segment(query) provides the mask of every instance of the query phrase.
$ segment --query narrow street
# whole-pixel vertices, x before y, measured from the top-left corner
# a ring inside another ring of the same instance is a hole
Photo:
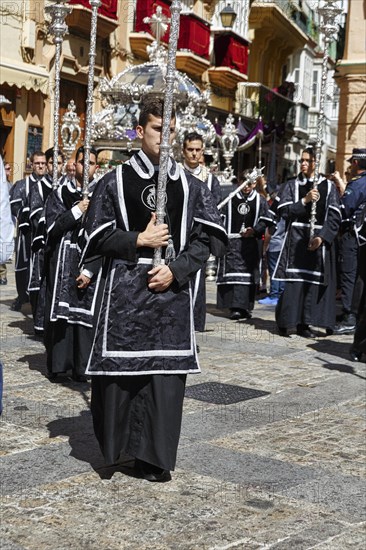
[[[202,374],[189,377],[177,466],[170,484],[153,484],[133,477],[133,461],[126,456],[117,467],[105,467],[95,439],[89,410],[90,384],[78,384],[66,377],[54,385],[45,378],[45,358],[43,344],[33,336],[29,305],[22,313],[12,312],[9,307],[15,295],[14,278],[10,265],[9,285],[1,288],[1,342],[4,377],[3,415],[0,422],[2,446],[0,460],[2,475],[1,508],[1,548],[5,550],[84,548],[90,550],[144,549],[149,550],[185,549],[289,549],[355,550],[364,548],[365,448],[365,419],[364,415],[366,364],[348,362],[348,350],[352,336],[324,337],[324,330],[315,341],[298,337],[282,338],[275,334],[274,308],[257,305],[249,322],[231,322],[215,309],[215,284],[208,283],[208,330],[198,336]]]

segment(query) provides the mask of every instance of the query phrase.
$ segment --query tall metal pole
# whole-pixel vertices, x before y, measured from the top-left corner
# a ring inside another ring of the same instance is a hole
[[[319,114],[317,126],[317,134],[315,150],[315,167],[314,174],[313,189],[317,189],[319,183],[321,151],[323,138],[325,115],[324,109],[326,93],[328,69],[328,48],[334,36],[338,29],[336,22],[336,17],[341,14],[343,10],[337,6],[337,3],[332,0],[324,0],[324,5],[318,11],[323,20],[322,24],[320,28],[324,35],[324,49],[322,65],[321,86],[319,108]],[[311,206],[310,227],[310,241],[314,238],[316,218],[316,201],[313,201]]]
[[[166,84],[164,99],[164,108],[162,124],[162,132],[160,149],[159,170],[156,198],[156,208],[157,224],[164,224],[165,214],[165,202],[169,154],[171,149],[170,142],[170,126],[173,104],[176,57],[177,46],[180,24],[180,13],[182,8],[180,0],[173,0],[171,8],[171,14],[170,31],[168,52],[167,69],[165,80]],[[160,247],[154,250],[153,266],[155,267],[161,264],[162,254],[162,248]]]
[[[50,34],[52,34],[54,38],[54,43],[56,48],[55,57],[55,65],[54,92],[53,131],[53,189],[56,189],[58,185],[58,164],[59,148],[58,144],[59,136],[59,118],[60,96],[61,49],[64,35],[69,31],[65,21],[66,16],[73,10],[69,5],[65,5],[66,0],[60,0],[55,4],[46,7],[45,11],[51,15],[51,24],[49,28]]]
[[[258,144],[258,168],[261,169],[262,163],[262,135],[261,133],[258,139],[259,143]],[[261,119],[263,118],[259,117],[259,121],[263,120]]]
[[[94,83],[94,75],[96,52],[97,26],[97,21],[98,9],[101,4],[101,0],[90,0],[91,10],[92,8],[89,58],[88,85],[87,93],[86,108],[85,134],[84,145],[83,186],[83,197],[87,198],[88,194],[89,178],[90,156],[92,123]]]

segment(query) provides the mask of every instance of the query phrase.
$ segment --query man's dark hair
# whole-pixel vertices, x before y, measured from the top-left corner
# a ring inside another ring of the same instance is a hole
[[[361,170],[366,170],[366,159],[354,159],[357,161],[358,169]]]
[[[183,148],[185,148],[187,143],[198,140],[201,141],[203,147],[204,143],[202,135],[197,132],[191,132],[185,135],[183,143]]]
[[[35,157],[45,156],[45,153],[43,151],[39,150],[38,150],[36,151],[35,151],[31,154],[30,159],[31,163],[33,163]]]
[[[78,160],[78,158],[82,153],[83,157],[85,153],[85,149],[84,146],[81,146],[77,149],[75,157],[75,162],[79,161]],[[93,147],[91,147],[90,150],[90,154],[92,154],[95,156],[96,162],[97,160],[98,153],[97,150]]]
[[[163,117],[164,106],[164,102],[163,98],[158,97],[146,97],[142,102],[140,106],[140,111],[138,124],[144,128],[145,128],[148,122],[150,115],[157,117]],[[174,107],[173,106],[171,118],[173,119],[176,116]]]
[[[313,159],[315,159],[315,151],[313,147],[306,147],[303,151],[303,153],[305,153],[309,154],[309,156]]]
[[[48,148],[45,153],[43,153],[46,157],[46,162],[48,163],[51,158],[53,159],[54,152],[54,148]],[[59,150],[58,153],[58,157],[62,156],[61,157],[63,162],[65,161],[65,157],[63,153]]]

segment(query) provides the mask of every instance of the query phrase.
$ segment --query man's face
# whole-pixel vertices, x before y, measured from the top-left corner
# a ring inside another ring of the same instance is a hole
[[[11,178],[11,174],[12,170],[11,165],[9,163],[5,163],[4,168],[7,181],[9,182]]]
[[[83,153],[80,153],[77,159],[75,166],[75,177],[78,183],[82,186],[83,182],[84,155]],[[95,173],[98,166],[97,161],[95,154],[91,153],[89,163],[89,183],[93,178]]]
[[[184,160],[187,166],[192,169],[196,168],[199,164],[202,157],[203,151],[203,145],[201,141],[197,139],[192,141],[185,142],[183,149],[183,154]]]
[[[315,158],[311,157],[309,153],[305,152],[303,152],[301,156],[301,158],[299,162],[300,164],[300,169],[303,174],[308,178],[312,177],[314,175],[315,165]]]
[[[68,160],[65,168],[67,176],[71,178],[72,179],[75,177],[76,169],[75,161],[71,160]]]
[[[44,156],[34,156],[34,158],[32,164],[32,169],[33,173],[37,176],[42,176],[45,174],[46,170],[46,157]]]
[[[63,161],[61,156],[58,156],[58,160],[57,177],[59,178],[61,175],[62,171]],[[53,174],[53,157],[52,157],[48,160],[47,165],[47,170],[49,175],[52,176]]]
[[[145,127],[138,125],[136,129],[138,137],[142,140],[142,149],[154,165],[159,163],[162,126],[162,117],[156,117],[150,114],[148,121]],[[171,144],[174,138],[175,132],[175,126],[176,122],[174,117],[170,123],[170,136],[169,143]]]

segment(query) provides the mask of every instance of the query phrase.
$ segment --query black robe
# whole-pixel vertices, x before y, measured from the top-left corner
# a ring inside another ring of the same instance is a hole
[[[204,332],[206,321],[206,285],[205,281],[206,273],[206,263],[205,266],[197,272],[194,283],[193,292],[194,314],[194,320],[195,330],[199,332]],[[203,180],[212,194],[216,205],[218,205],[221,201],[222,197],[221,188],[218,178],[211,173],[209,173],[207,179]]]
[[[137,234],[145,229],[155,208],[155,194],[157,174],[146,155],[141,151],[128,162],[105,176],[99,183],[93,195],[85,222],[85,247],[82,262],[85,258],[101,255],[106,258],[104,275],[106,279],[93,347],[87,371],[92,377],[92,411],[95,432],[107,463],[114,463],[122,451],[162,468],[174,469],[180,430],[186,373],[199,372],[194,335],[192,296],[190,280],[207,259],[212,248],[216,255],[224,253],[226,236],[210,192],[195,178],[185,172],[171,159],[167,187],[166,218],[173,241],[176,258],[168,264],[175,277],[174,283],[164,292],[151,292],[147,286],[147,272],[151,269],[153,250],[149,248],[136,248]]]
[[[227,230],[229,237],[229,251],[219,262],[216,282],[217,286],[217,307],[221,309],[226,308],[251,311],[254,306],[255,294],[260,275],[259,268],[261,253],[261,239],[265,231],[266,226],[273,223],[268,211],[267,201],[254,189],[248,196],[239,191],[225,206],[223,210]],[[255,230],[253,237],[243,238],[240,234],[245,227],[251,227]]]
[[[282,190],[280,200],[277,209],[278,214],[286,220],[287,228],[280,255],[273,275],[273,279],[286,281],[284,292],[281,296],[276,309],[276,320],[279,327],[284,328],[294,327],[301,324],[311,324],[322,327],[331,327],[335,324],[336,306],[335,296],[336,290],[336,260],[333,242],[338,233],[341,220],[338,192],[333,183],[325,179],[321,180],[318,187],[320,197],[317,203],[316,215],[315,236],[319,236],[323,239],[323,243],[316,251],[310,252],[308,248],[310,229],[310,220],[311,204],[303,205],[301,200],[312,187],[312,182],[305,179],[301,175],[294,180],[289,180]]]
[[[15,277],[18,296],[23,303],[28,301],[28,296],[27,292],[29,279],[30,269],[31,245],[31,235],[29,219],[30,210],[28,201],[30,190],[37,183],[38,179],[34,173],[25,178],[16,182],[10,189],[10,203],[12,215],[17,219],[17,233],[15,247]]]
[[[77,289],[76,278],[79,274],[78,264],[80,259],[80,252],[77,246],[77,240],[81,226],[82,218],[75,219],[71,210],[73,206],[82,200],[82,195],[71,182],[67,181],[48,197],[46,204],[46,216],[47,238],[45,248],[44,275],[41,292],[45,294],[44,319],[44,341],[47,353],[47,368],[49,373],[64,373],[71,369],[75,375],[84,374],[92,342],[92,331],[98,285],[100,281],[100,269],[90,268],[95,274],[89,287],[85,290]]]

